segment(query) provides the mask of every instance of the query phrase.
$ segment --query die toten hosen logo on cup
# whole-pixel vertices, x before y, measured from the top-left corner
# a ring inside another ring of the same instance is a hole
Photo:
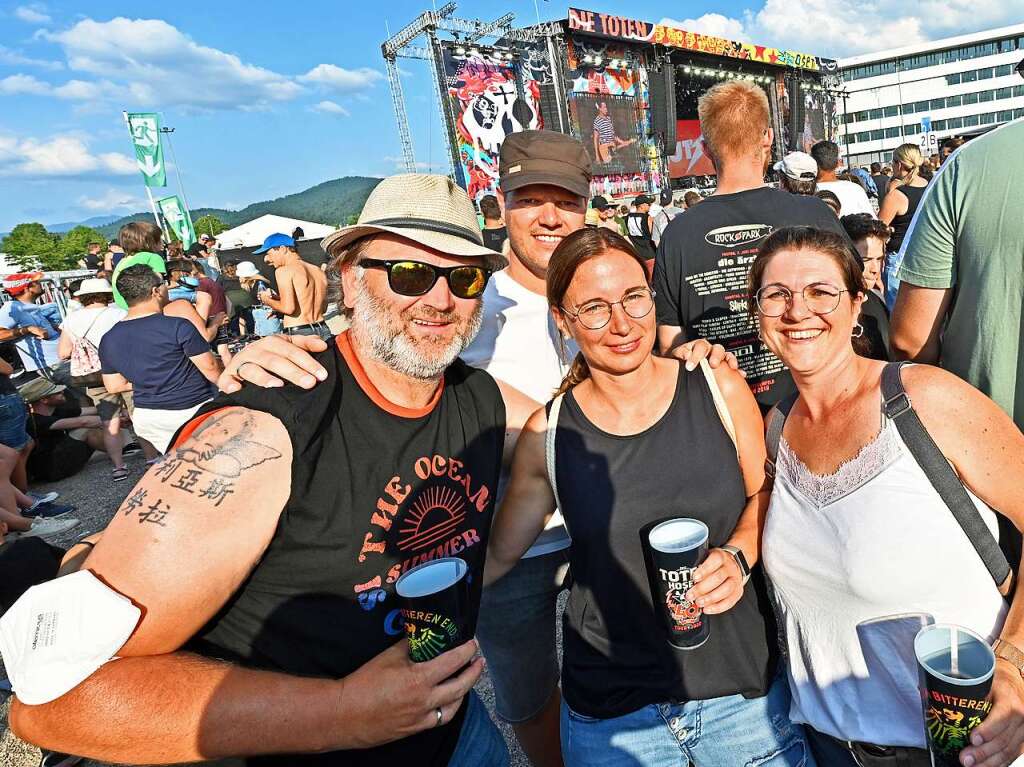
[[[936,767],[960,766],[960,751],[969,745],[971,732],[984,721],[992,707],[989,697],[995,664],[993,651],[982,637],[966,628],[950,624],[937,624],[922,628],[914,639],[914,650],[917,658],[924,711],[924,723],[929,747]]]
[[[654,609],[667,635],[668,642],[677,649],[688,650],[701,646],[711,636],[709,623],[701,608],[687,597],[687,593],[694,585],[694,571],[707,557],[709,529],[702,521],[689,518],[674,518],[644,527],[639,531]]]
[[[764,224],[746,224],[717,228],[706,233],[705,240],[709,245],[725,248],[737,248],[754,244],[771,234],[774,228],[770,225]]]
[[[694,568],[682,567],[676,570],[667,571],[660,568],[661,581],[667,592],[665,598],[666,607],[675,624],[673,628],[675,632],[691,632],[701,628],[703,612],[699,606],[685,597],[686,592],[694,585],[692,575]]]
[[[469,568],[464,560],[453,556],[429,561],[409,570],[398,579],[395,587],[405,625],[410,660],[417,663],[430,660],[468,640],[466,625],[469,603]]]

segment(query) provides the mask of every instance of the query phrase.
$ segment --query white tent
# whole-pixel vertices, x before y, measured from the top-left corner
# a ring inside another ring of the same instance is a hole
[[[296,227],[302,227],[304,234],[303,239],[320,239],[335,231],[335,227],[307,221],[270,214],[266,214],[244,224],[220,233],[216,238],[221,250],[225,250],[262,245],[265,238],[271,234],[280,233],[290,235]]]

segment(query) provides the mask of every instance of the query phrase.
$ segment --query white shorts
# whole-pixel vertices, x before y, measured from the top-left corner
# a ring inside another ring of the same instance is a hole
[[[191,408],[182,410],[173,410],[151,409],[136,406],[132,415],[132,421],[135,432],[138,436],[148,441],[161,453],[166,452],[175,433],[206,403],[204,402]]]

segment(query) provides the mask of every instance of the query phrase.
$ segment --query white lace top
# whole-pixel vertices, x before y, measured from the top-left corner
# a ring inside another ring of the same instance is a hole
[[[814,475],[782,439],[777,458],[777,472],[763,538],[763,564],[774,586],[776,607],[783,632],[793,699],[791,718],[837,738],[886,745],[924,747],[925,739],[912,643],[919,627],[934,622],[951,622],[966,626],[992,640],[1000,631],[1008,607],[971,544],[908,450],[894,425],[887,420],[877,437],[831,475]],[[996,515],[971,493],[988,526],[997,534]]]

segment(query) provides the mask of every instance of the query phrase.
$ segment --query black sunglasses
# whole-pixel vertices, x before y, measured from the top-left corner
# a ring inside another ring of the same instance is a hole
[[[471,299],[480,298],[493,271],[483,267],[466,265],[443,267],[411,260],[392,261],[388,260],[362,259],[357,265],[369,268],[382,268],[387,270],[389,286],[393,292],[405,296],[421,296],[429,292],[441,277],[445,278],[452,294],[460,298]]]

